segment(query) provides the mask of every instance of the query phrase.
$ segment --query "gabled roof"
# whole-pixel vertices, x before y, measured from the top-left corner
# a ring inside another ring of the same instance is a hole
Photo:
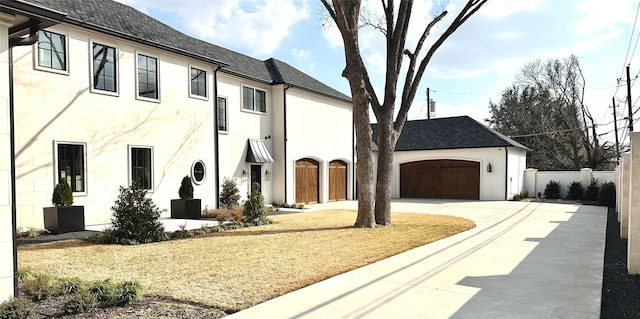
[[[320,94],[346,101],[352,101],[349,97],[283,62],[273,59],[262,61],[251,57],[189,36],[127,5],[110,0],[18,0],[24,2],[67,13],[67,17],[63,22],[108,34],[121,38],[141,43],[203,61],[223,65],[222,71],[234,75],[269,84],[288,84]],[[274,77],[274,68],[280,74]]]
[[[526,150],[530,149],[508,137],[503,135],[467,116],[455,117],[407,121],[399,138],[396,147],[395,151],[431,150],[473,148],[502,147],[516,147]],[[372,124],[374,144],[376,139],[377,124]]]

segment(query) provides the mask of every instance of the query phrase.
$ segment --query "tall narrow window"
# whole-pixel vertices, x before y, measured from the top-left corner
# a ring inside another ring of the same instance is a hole
[[[206,77],[206,71],[191,67],[190,80],[191,94],[192,96],[207,97],[206,88],[207,90]]]
[[[131,182],[136,182],[141,184],[142,188],[151,190],[153,185],[152,154],[152,149],[148,147],[130,147]]]
[[[155,58],[140,54],[138,54],[137,63],[138,91],[138,96],[143,98],[158,99],[158,70],[157,59]]]
[[[94,43],[93,46],[93,88],[97,90],[116,92],[116,52],[115,48],[100,44]]]
[[[73,192],[85,192],[85,167],[84,144],[57,144],[57,179],[56,183],[65,178],[70,186]]]
[[[41,30],[38,33],[38,54],[37,58],[38,66],[51,69],[63,71],[67,71],[66,41],[66,36],[61,34]]]
[[[227,116],[227,99],[223,97],[218,97],[217,101],[218,123],[218,130],[220,131],[224,131],[224,132],[228,131]]]
[[[243,86],[243,109],[253,111],[264,113],[266,112],[266,93],[265,91]]]

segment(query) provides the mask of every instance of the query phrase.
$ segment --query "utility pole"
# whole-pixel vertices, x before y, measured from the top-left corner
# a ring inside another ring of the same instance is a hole
[[[626,69],[627,83],[627,89],[628,93],[627,98],[628,108],[629,116],[628,114],[629,123],[628,127],[630,132],[634,131],[633,130],[633,118],[632,114],[633,114],[632,106],[631,91],[630,70],[630,65],[627,65]]]
[[[619,145],[617,123],[616,108],[615,97],[612,97],[613,107],[614,127],[615,138],[616,148],[616,161],[618,165],[619,163],[619,155],[620,157]]]
[[[427,119],[430,119],[431,108],[430,93],[430,88],[428,87],[426,92],[427,96]]]

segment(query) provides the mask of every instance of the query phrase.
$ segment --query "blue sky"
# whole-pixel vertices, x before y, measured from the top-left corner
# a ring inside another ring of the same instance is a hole
[[[491,0],[485,6],[443,44],[430,63],[409,115],[409,119],[425,118],[426,86],[431,88],[431,98],[436,101],[436,117],[468,115],[480,121],[489,117],[488,101],[499,101],[501,92],[512,83],[523,65],[536,59],[563,58],[573,54],[578,55],[586,81],[585,102],[599,125],[598,129],[601,134],[611,133],[613,117],[610,106],[613,95],[622,101],[626,99],[626,87],[618,87],[617,79],[623,76],[624,65],[631,64],[631,77],[640,74],[640,49],[635,50],[640,32],[640,22],[633,28],[640,0],[618,0],[605,2],[600,0]],[[187,34],[259,59],[278,58],[342,92],[349,94],[348,82],[340,76],[344,66],[344,55],[340,36],[335,27],[323,27],[326,15],[318,0],[119,0]],[[448,17],[437,26],[430,38],[433,42],[462,6],[463,0],[415,0],[408,46],[412,47],[425,25],[445,8],[449,11]],[[361,48],[375,87],[381,89],[384,85],[384,41],[381,34],[365,27],[361,32]],[[373,16],[379,11],[380,2],[376,0],[363,1],[366,7]],[[640,107],[635,101],[640,95],[640,87],[633,86],[632,91],[634,110]],[[620,102],[619,119],[627,115],[626,105]],[[613,134],[607,134],[604,139],[613,141]]]

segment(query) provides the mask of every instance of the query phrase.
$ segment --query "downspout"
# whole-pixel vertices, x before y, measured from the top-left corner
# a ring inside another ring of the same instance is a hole
[[[508,159],[508,148],[509,147],[505,146],[505,201],[508,200],[508,191],[509,179],[508,168],[509,164]]]
[[[217,197],[216,195],[215,206],[216,208],[220,208],[220,191],[219,160],[219,142],[218,103],[218,99],[217,72],[221,69],[221,65],[217,65],[213,72],[214,80],[214,95],[213,99],[214,109],[214,159],[215,163],[214,168],[214,173],[216,191]]]
[[[287,148],[287,143],[288,139],[287,134],[287,90],[292,86],[286,85],[283,90],[283,123],[284,129],[283,127],[284,143],[284,199],[284,203],[288,203],[288,180],[287,167],[288,169]]]
[[[13,56],[12,51],[13,47],[31,45],[38,41],[38,28],[32,26],[29,36],[24,38],[14,38],[9,40],[8,60],[9,64],[9,127],[10,149],[10,184],[11,194],[10,198],[11,202],[12,233],[13,239],[13,249],[14,291],[14,297],[18,297],[18,273],[17,250],[17,208],[16,203],[17,199],[16,192],[16,161],[15,156],[16,152],[15,145],[15,125],[14,102],[13,64]]]

